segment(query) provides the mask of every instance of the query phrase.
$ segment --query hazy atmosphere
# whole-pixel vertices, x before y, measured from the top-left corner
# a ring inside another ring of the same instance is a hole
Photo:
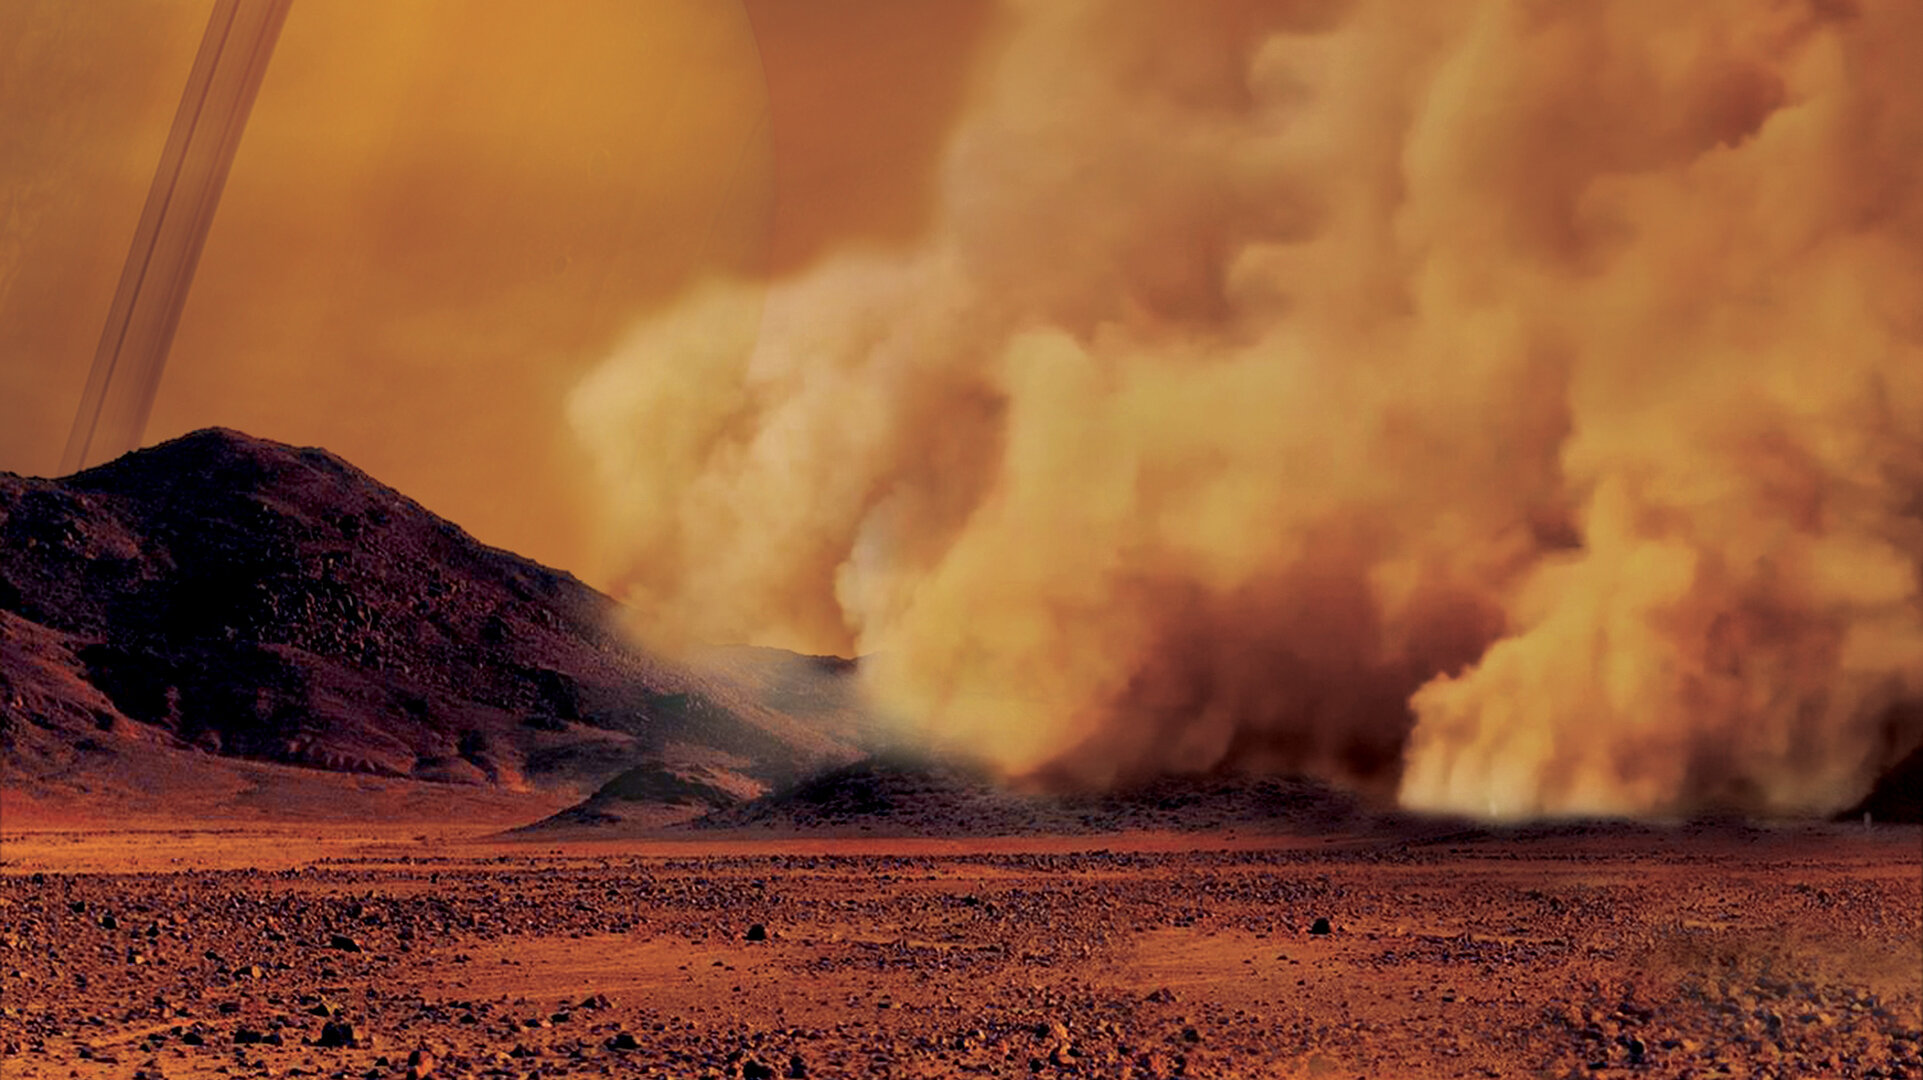
[[[922,228],[934,159],[989,12],[984,4],[919,3],[913,13],[865,3],[570,2],[566,19],[529,19],[519,5],[423,0],[379,8],[311,2],[293,5],[224,190],[147,433],[149,443],[213,423],[338,451],[487,540],[605,583],[619,562],[603,551],[601,494],[584,476],[588,457],[565,423],[565,397],[633,322],[714,274],[790,273],[840,246],[904,244]],[[0,6],[0,229],[0,470],[53,474],[110,298],[212,2],[89,4],[26,0]]]
[[[511,5],[294,6],[235,163],[146,434],[150,442],[213,423],[330,448],[493,543],[571,571],[627,603],[641,643],[747,642],[868,659],[862,682],[879,710],[935,743],[1084,783],[1228,765],[1331,776],[1421,807],[1503,817],[1548,813],[1833,812],[1923,738],[1923,154],[1923,10],[1904,2],[1555,5],[1496,1],[1213,3],[1206,11],[1104,3],[769,3],[576,3],[567,19],[527,20]],[[204,12],[196,5],[47,4],[2,10],[5,232],[0,252],[0,468],[50,474]]]

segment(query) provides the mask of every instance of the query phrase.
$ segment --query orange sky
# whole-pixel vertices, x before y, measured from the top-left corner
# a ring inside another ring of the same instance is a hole
[[[580,452],[563,426],[562,398],[627,326],[710,271],[794,273],[836,247],[908,243],[924,226],[935,157],[962,97],[970,59],[990,20],[980,0],[714,4],[703,0],[577,0],[562,18],[531,18],[522,4],[416,0],[391,6],[294,4],[243,140],[185,310],[147,434],[150,442],[216,423],[288,442],[325,445],[489,541],[597,579],[601,574]],[[0,469],[44,476],[55,469],[118,274],[211,3],[113,6],[27,0],[0,8]]]

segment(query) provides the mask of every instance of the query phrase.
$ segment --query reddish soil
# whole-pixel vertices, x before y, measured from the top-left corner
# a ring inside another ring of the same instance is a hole
[[[15,1078],[266,1076],[400,1077],[423,1050],[436,1076],[1178,1076],[1212,1077],[1647,1076],[1923,1076],[1923,832],[1913,827],[1571,829],[1404,840],[1180,834],[984,839],[848,839],[712,834],[677,840],[508,840],[448,826],[332,826],[8,833],[0,891],[0,1073]]]

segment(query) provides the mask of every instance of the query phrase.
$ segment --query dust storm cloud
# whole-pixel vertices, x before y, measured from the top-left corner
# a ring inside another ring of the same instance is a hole
[[[1168,6],[1032,0],[1003,11],[941,153],[933,215],[922,242],[896,250],[848,245],[770,285],[720,276],[646,318],[572,392],[569,417],[596,463],[609,530],[628,555],[619,587],[651,639],[742,640],[863,655],[874,699],[931,738],[1083,783],[1218,766],[1304,769],[1395,792],[1404,805],[1498,817],[1575,813],[1820,812],[1846,805],[1923,734],[1902,705],[1923,695],[1923,9],[1905,0],[1706,3],[1332,0]]]

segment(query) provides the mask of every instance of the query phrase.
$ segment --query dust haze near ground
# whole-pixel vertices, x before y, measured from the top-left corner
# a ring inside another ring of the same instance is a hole
[[[647,318],[574,392],[570,415],[599,466],[612,534],[632,553],[620,587],[650,639],[754,640],[810,652],[862,653],[874,698],[934,740],[1087,783],[1228,764],[1309,771],[1395,792],[1406,806],[1500,817],[1552,814],[1821,813],[1847,806],[1923,736],[1913,705],[1923,693],[1923,176],[1923,10],[1903,1],[1556,5],[1486,0],[1422,5],[1311,0],[1174,10],[1095,3],[1010,3],[947,141],[932,229],[912,251],[846,251],[768,289],[720,278]]]

